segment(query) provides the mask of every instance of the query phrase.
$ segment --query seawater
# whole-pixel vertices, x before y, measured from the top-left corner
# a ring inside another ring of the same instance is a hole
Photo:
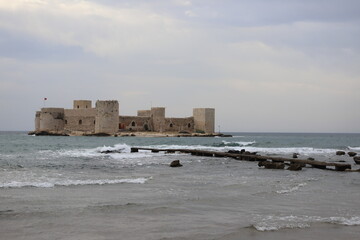
[[[295,152],[300,154],[299,158],[313,158],[326,161],[344,161],[352,164],[353,169],[359,168],[349,156],[335,156],[337,150],[360,152],[360,134],[231,133],[235,137],[227,138],[171,138],[103,137],[41,137],[29,136],[23,132],[0,132],[0,239],[265,239],[303,239],[307,237],[314,239],[357,239],[360,234],[360,211],[358,207],[360,196],[360,178],[358,172],[347,173],[306,168],[300,172],[260,169],[255,162],[236,161],[232,159],[200,157],[183,154],[152,153],[148,151],[130,153],[131,146],[161,148],[185,148],[223,151],[244,149],[264,155],[292,156]],[[169,163],[174,160],[181,160],[182,168],[170,168]],[[116,150],[118,153],[104,154],[104,150]]]

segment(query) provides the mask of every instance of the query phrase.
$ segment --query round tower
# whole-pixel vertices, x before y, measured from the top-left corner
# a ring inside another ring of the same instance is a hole
[[[102,101],[98,100],[95,106],[96,110],[95,121],[95,133],[102,133],[113,134],[117,133],[119,125],[119,105],[118,101]]]
[[[64,108],[42,108],[40,113],[39,120],[39,130],[42,131],[62,131],[64,128]]]
[[[91,108],[92,102],[89,100],[74,100],[73,103],[73,109],[84,109]]]
[[[35,120],[35,131],[39,131],[40,129],[40,115],[41,111],[36,111]]]

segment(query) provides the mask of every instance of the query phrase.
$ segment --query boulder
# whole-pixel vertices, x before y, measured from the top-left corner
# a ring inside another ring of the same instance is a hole
[[[228,153],[236,154],[240,154],[241,152],[238,150],[229,150]]]
[[[298,155],[300,154],[296,153],[293,153],[293,158],[298,158]]]
[[[348,154],[350,157],[354,157],[358,154],[355,152],[348,152]]]
[[[258,164],[259,168],[260,167],[264,166],[266,170],[267,169],[284,169],[285,165],[284,163],[276,162],[264,161],[260,161]]]
[[[310,157],[306,160],[315,161],[315,159],[311,157]]]
[[[356,164],[360,164],[360,157],[358,156],[353,158]]]
[[[171,162],[170,167],[181,167],[184,165],[181,165],[179,160],[175,160]]]
[[[347,154],[343,151],[337,151],[336,154],[337,155],[339,156]]]
[[[294,171],[298,171],[302,170],[303,165],[301,164],[297,164],[293,163],[295,164],[290,164],[290,165],[287,169],[287,170]]]

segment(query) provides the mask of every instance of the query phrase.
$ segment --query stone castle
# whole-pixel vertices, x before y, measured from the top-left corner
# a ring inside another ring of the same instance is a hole
[[[165,107],[153,107],[149,110],[139,110],[136,116],[125,116],[119,115],[119,102],[114,100],[108,101],[97,101],[93,109],[92,102],[88,100],[74,100],[73,105],[73,109],[55,108],[44,108],[36,112],[35,125],[35,132],[62,133],[70,134],[73,133],[80,135],[102,134],[115,135],[122,132],[152,132],[195,133],[200,133],[213,134],[215,126],[215,109],[211,108],[193,108],[193,116],[184,118],[169,118],[165,117]]]

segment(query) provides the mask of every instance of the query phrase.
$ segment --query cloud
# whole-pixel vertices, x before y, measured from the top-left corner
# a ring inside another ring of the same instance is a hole
[[[174,19],[153,13],[146,10],[126,8],[116,9],[94,3],[83,1],[60,1],[53,0],[45,1],[35,1],[15,0],[8,4],[3,2],[0,5],[0,9],[6,16],[0,24],[0,28],[10,31],[22,32],[31,36],[44,39],[50,43],[68,46],[79,46],[86,52],[91,52],[100,56],[108,56],[126,53],[146,52],[155,48],[160,48],[170,42],[184,34],[180,26]],[[17,15],[8,14],[15,11]],[[24,17],[18,18],[18,14]]]
[[[169,115],[178,116],[189,115],[193,106],[202,106],[216,107],[217,118],[223,130],[298,131],[343,129],[347,131],[360,131],[355,119],[359,119],[359,114],[352,113],[360,101],[357,91],[360,87],[360,58],[358,41],[360,37],[359,16],[354,14],[360,4],[350,1],[348,5],[336,0],[328,1],[326,7],[321,0],[305,4],[301,1],[270,1],[257,0],[249,2],[228,0],[220,1],[152,1],[136,0],[130,1],[96,0],[88,1],[66,0],[31,1],[19,0],[6,1],[0,0],[0,91],[1,101],[11,103],[13,108],[22,108],[24,103],[13,99],[24,99],[27,109],[31,109],[31,116],[20,115],[24,129],[32,129],[33,112],[42,104],[41,99],[46,95],[54,106],[71,106],[72,99],[118,99],[121,104],[121,113],[132,114],[138,109],[148,108],[151,104],[166,107]],[[0,110],[9,117],[14,115],[3,103]],[[342,116],[332,116],[334,109],[340,109]],[[15,129],[10,120],[4,126]],[[337,119],[323,124],[324,119]]]

